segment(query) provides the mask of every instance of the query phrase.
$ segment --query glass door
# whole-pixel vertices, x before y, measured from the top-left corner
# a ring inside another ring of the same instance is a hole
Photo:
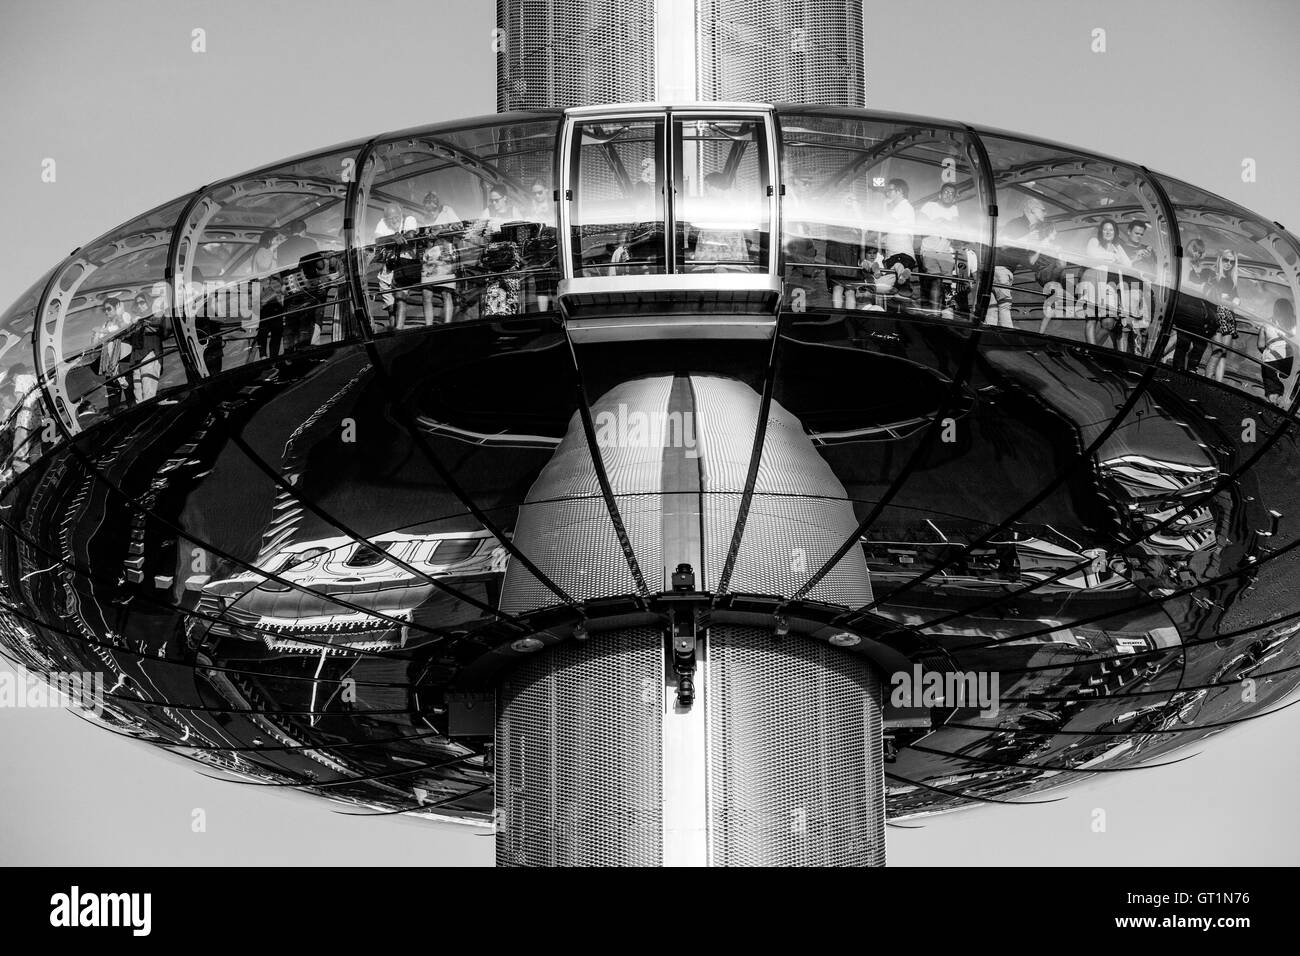
[[[760,116],[694,116],[674,112],[672,123],[672,165],[674,189],[672,215],[674,238],[673,272],[679,273],[766,273],[769,269],[770,232],[772,195],[765,124]]]
[[[665,166],[665,118],[660,116],[596,118],[574,124],[570,156],[570,228],[573,275],[575,279],[661,274],[667,270],[666,216],[668,175]]]

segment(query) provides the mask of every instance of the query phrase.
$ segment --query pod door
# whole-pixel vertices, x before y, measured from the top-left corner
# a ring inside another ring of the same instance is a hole
[[[778,219],[772,122],[762,109],[734,111],[632,107],[624,110],[570,110],[561,161],[566,183],[561,205],[561,225],[568,237],[559,300],[566,318],[583,320],[578,337],[609,337],[607,330],[623,329],[626,337],[697,335],[751,337],[766,335],[774,319],[780,291],[772,232]]]

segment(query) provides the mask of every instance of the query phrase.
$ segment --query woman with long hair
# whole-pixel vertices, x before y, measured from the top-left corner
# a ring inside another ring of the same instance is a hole
[[[1216,381],[1223,382],[1227,350],[1237,335],[1237,318],[1234,309],[1241,303],[1238,292],[1239,266],[1236,254],[1231,249],[1223,249],[1217,258],[1213,280],[1206,285],[1206,296],[1215,310],[1216,328],[1212,340],[1211,353],[1207,368],[1213,370],[1212,375]]]
[[[1119,232],[1115,219],[1105,218],[1099,222],[1095,235],[1089,238],[1086,249],[1086,257],[1094,264],[1083,272],[1081,290],[1083,315],[1085,319],[1085,339],[1089,344],[1098,345],[1098,324],[1109,333],[1113,347],[1119,347],[1122,333],[1116,331],[1120,324],[1121,300],[1120,291],[1123,281],[1123,270],[1131,270],[1132,264],[1127,253],[1118,242]]]

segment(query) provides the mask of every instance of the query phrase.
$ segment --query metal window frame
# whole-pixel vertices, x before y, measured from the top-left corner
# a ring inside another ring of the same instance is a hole
[[[576,277],[572,232],[573,218],[571,204],[576,200],[575,137],[581,125],[602,120],[653,120],[663,123],[656,150],[663,180],[665,255],[665,274],[676,275],[676,161],[681,139],[674,135],[674,124],[680,119],[751,119],[761,122],[764,128],[762,139],[769,243],[765,272],[767,276],[779,275],[781,244],[780,237],[782,184],[776,110],[771,104],[739,104],[709,103],[682,105],[662,103],[646,103],[599,107],[585,107],[565,110],[557,152],[556,177],[558,203],[557,228],[561,236],[560,276],[573,292],[587,291],[570,283],[584,283],[588,277]],[[617,285],[633,292],[640,277],[628,277]]]

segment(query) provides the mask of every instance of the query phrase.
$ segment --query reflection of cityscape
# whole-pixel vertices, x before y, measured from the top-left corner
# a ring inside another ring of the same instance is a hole
[[[1300,683],[1289,553],[1295,548],[1294,359],[1300,244],[1277,224],[1146,167],[1001,132],[841,105],[664,103],[551,108],[427,126],[350,143],[200,188],[74,251],[0,317],[0,645],[25,668],[104,673],[103,725],[255,784],[301,788],[372,811],[494,826],[501,863],[881,863],[886,820],[1026,797],[1102,770],[1135,768],[1281,705]],[[902,707],[889,698],[892,675],[995,676],[996,707],[956,699]],[[536,69],[511,52],[510,102],[525,98]],[[758,41],[738,26],[707,48],[747,57]],[[558,64],[574,51],[540,44]]]
[[[404,647],[413,639],[409,626],[419,608],[437,593],[422,577],[442,576],[459,586],[482,584],[491,599],[507,562],[507,555],[484,531],[430,535],[384,534],[359,542],[349,538],[333,538],[301,543],[280,551],[262,566],[204,584],[198,608],[223,621],[245,621],[250,631],[232,623],[213,624],[206,629],[207,639],[226,635],[263,641],[271,651],[321,654],[334,644],[376,650]],[[341,612],[332,600],[337,594],[384,614],[381,618],[361,610]],[[297,634],[313,637],[311,643],[294,640]],[[276,574],[287,583],[269,581],[266,574]]]

